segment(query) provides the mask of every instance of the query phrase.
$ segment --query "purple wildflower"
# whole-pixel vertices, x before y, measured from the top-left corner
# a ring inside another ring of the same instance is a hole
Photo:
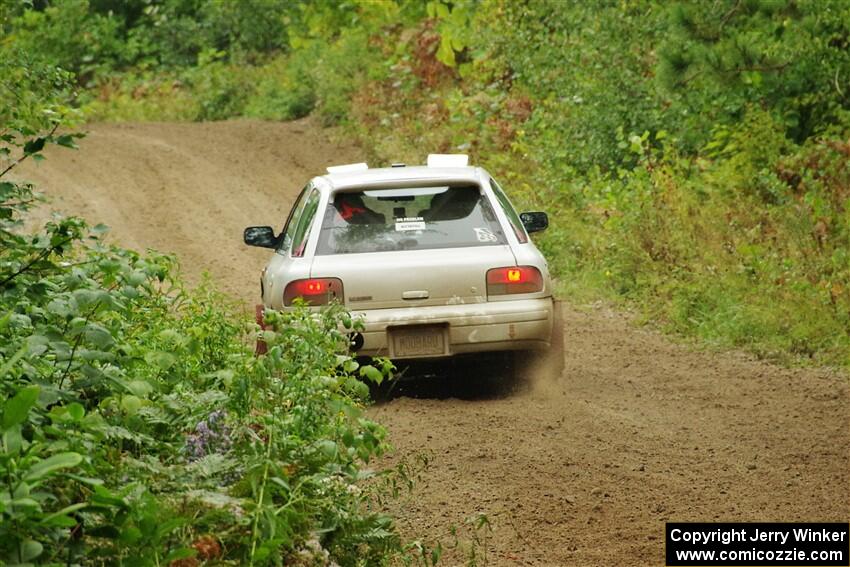
[[[205,419],[197,423],[193,432],[189,433],[186,440],[186,451],[190,461],[194,461],[212,453],[225,453],[231,448],[230,430],[225,423],[226,413],[222,409],[213,412]]]

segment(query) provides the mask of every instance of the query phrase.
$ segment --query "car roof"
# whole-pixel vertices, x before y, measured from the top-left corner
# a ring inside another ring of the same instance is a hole
[[[442,182],[465,183],[479,183],[483,175],[483,170],[479,167],[468,166],[464,167],[403,166],[385,168],[361,169],[350,171],[341,171],[329,173],[317,178],[324,180],[332,191],[355,189],[359,188],[380,186],[388,188],[415,183],[421,183],[430,184]]]

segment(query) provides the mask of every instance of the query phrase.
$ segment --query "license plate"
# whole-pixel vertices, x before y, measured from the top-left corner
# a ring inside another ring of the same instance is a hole
[[[428,325],[424,326],[396,327],[389,330],[390,342],[392,347],[391,357],[420,357],[446,355],[446,328],[442,325]]]

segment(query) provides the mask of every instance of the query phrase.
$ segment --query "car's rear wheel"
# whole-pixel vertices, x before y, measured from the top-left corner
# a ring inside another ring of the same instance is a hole
[[[475,391],[477,395],[485,397],[498,397],[508,395],[514,392],[522,383],[521,375],[517,372],[518,364],[514,352],[492,352],[475,356],[470,359],[467,374],[470,385]]]

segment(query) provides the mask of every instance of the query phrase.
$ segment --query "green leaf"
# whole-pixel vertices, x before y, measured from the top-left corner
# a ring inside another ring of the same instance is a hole
[[[55,143],[61,146],[73,149],[77,149],[78,147],[74,141],[74,136],[70,134],[64,134],[56,137]]]
[[[134,526],[128,526],[121,531],[119,537],[121,542],[127,544],[131,545],[143,538],[143,535],[140,529]]]
[[[383,382],[384,376],[378,369],[371,365],[366,365],[360,368],[360,373],[361,377],[364,377],[376,384],[379,385]]]
[[[83,461],[82,455],[74,452],[66,452],[54,455],[37,463],[30,468],[24,479],[29,482],[38,480],[60,469],[76,467]]]
[[[21,562],[26,563],[31,561],[41,555],[43,551],[43,547],[41,543],[30,539],[21,543],[19,549]]]
[[[43,518],[41,521],[42,524],[55,524],[58,520],[60,523],[62,518],[67,518],[67,515],[84,508],[88,506],[88,504],[84,502],[72,504]],[[72,525],[76,524],[76,521],[72,520]]]
[[[129,415],[134,415],[143,406],[141,399],[136,396],[132,395],[122,396],[121,402],[121,406],[124,411]]]
[[[63,473],[65,477],[75,480],[78,482],[92,486],[99,486],[103,484],[103,480],[101,479],[92,478],[80,476],[72,473]]]
[[[158,368],[163,371],[167,370],[177,362],[177,358],[171,353],[160,351],[153,351],[147,353],[144,358],[147,363]]]
[[[40,511],[40,504],[34,499],[30,497],[18,497],[20,498],[15,498],[9,501],[10,507],[18,508],[22,508],[33,511]]]
[[[431,562],[434,566],[438,563],[442,555],[442,548],[438,541],[438,545],[431,550]]]
[[[155,533],[160,536],[164,536],[171,533],[176,529],[186,524],[187,520],[184,518],[177,517],[163,522],[158,522],[156,525],[156,529]]]
[[[333,459],[337,455],[338,449],[336,442],[328,439],[318,441],[317,448],[325,457],[329,459]]]
[[[345,360],[343,364],[343,370],[348,373],[354,372],[358,369],[360,365],[355,359],[351,358]]]
[[[29,386],[17,392],[18,393],[4,404],[4,408],[2,426],[4,431],[16,425],[23,423],[27,418],[29,411],[35,404],[38,398],[40,388],[37,386]]]
[[[436,54],[437,60],[449,67],[454,67],[456,63],[454,51],[451,46],[451,40],[445,37],[441,41]]]
[[[114,340],[109,330],[98,324],[89,322],[86,326],[84,333],[86,340],[101,349],[105,349],[114,344]]]
[[[353,393],[356,397],[364,398],[368,397],[369,393],[369,389],[367,385],[362,381],[353,377],[351,377],[346,380],[345,385],[349,391]]]
[[[110,506],[115,506],[123,508],[127,506],[127,502],[121,497],[116,495],[101,485],[94,485],[94,494],[92,497],[92,502],[96,504]]]
[[[49,522],[42,519],[42,525],[51,527],[66,528],[72,528],[78,524],[77,520],[71,517],[64,515],[60,515],[51,518]]]
[[[73,402],[66,407],[70,418],[75,421],[79,421],[83,418],[85,414],[85,410],[83,406],[77,402]]]
[[[140,398],[146,398],[154,389],[148,381],[140,380],[134,380],[125,384],[126,389],[132,394]]]
[[[16,455],[23,449],[24,441],[21,432],[21,427],[18,425],[5,430],[2,435],[3,444],[5,448],[5,453],[8,455]]]
[[[28,349],[28,345],[24,344],[0,369],[0,377],[4,378],[19,360],[26,354]]]
[[[39,152],[44,148],[46,140],[44,137],[40,137],[27,141],[24,146],[24,152],[29,155]]]
[[[58,298],[52,300],[47,304],[46,308],[49,313],[57,315],[61,317],[66,317],[69,315],[75,315],[76,313],[68,301]]]
[[[13,313],[13,310],[9,310],[3,317],[0,317],[0,331],[1,331],[7,327]]]

